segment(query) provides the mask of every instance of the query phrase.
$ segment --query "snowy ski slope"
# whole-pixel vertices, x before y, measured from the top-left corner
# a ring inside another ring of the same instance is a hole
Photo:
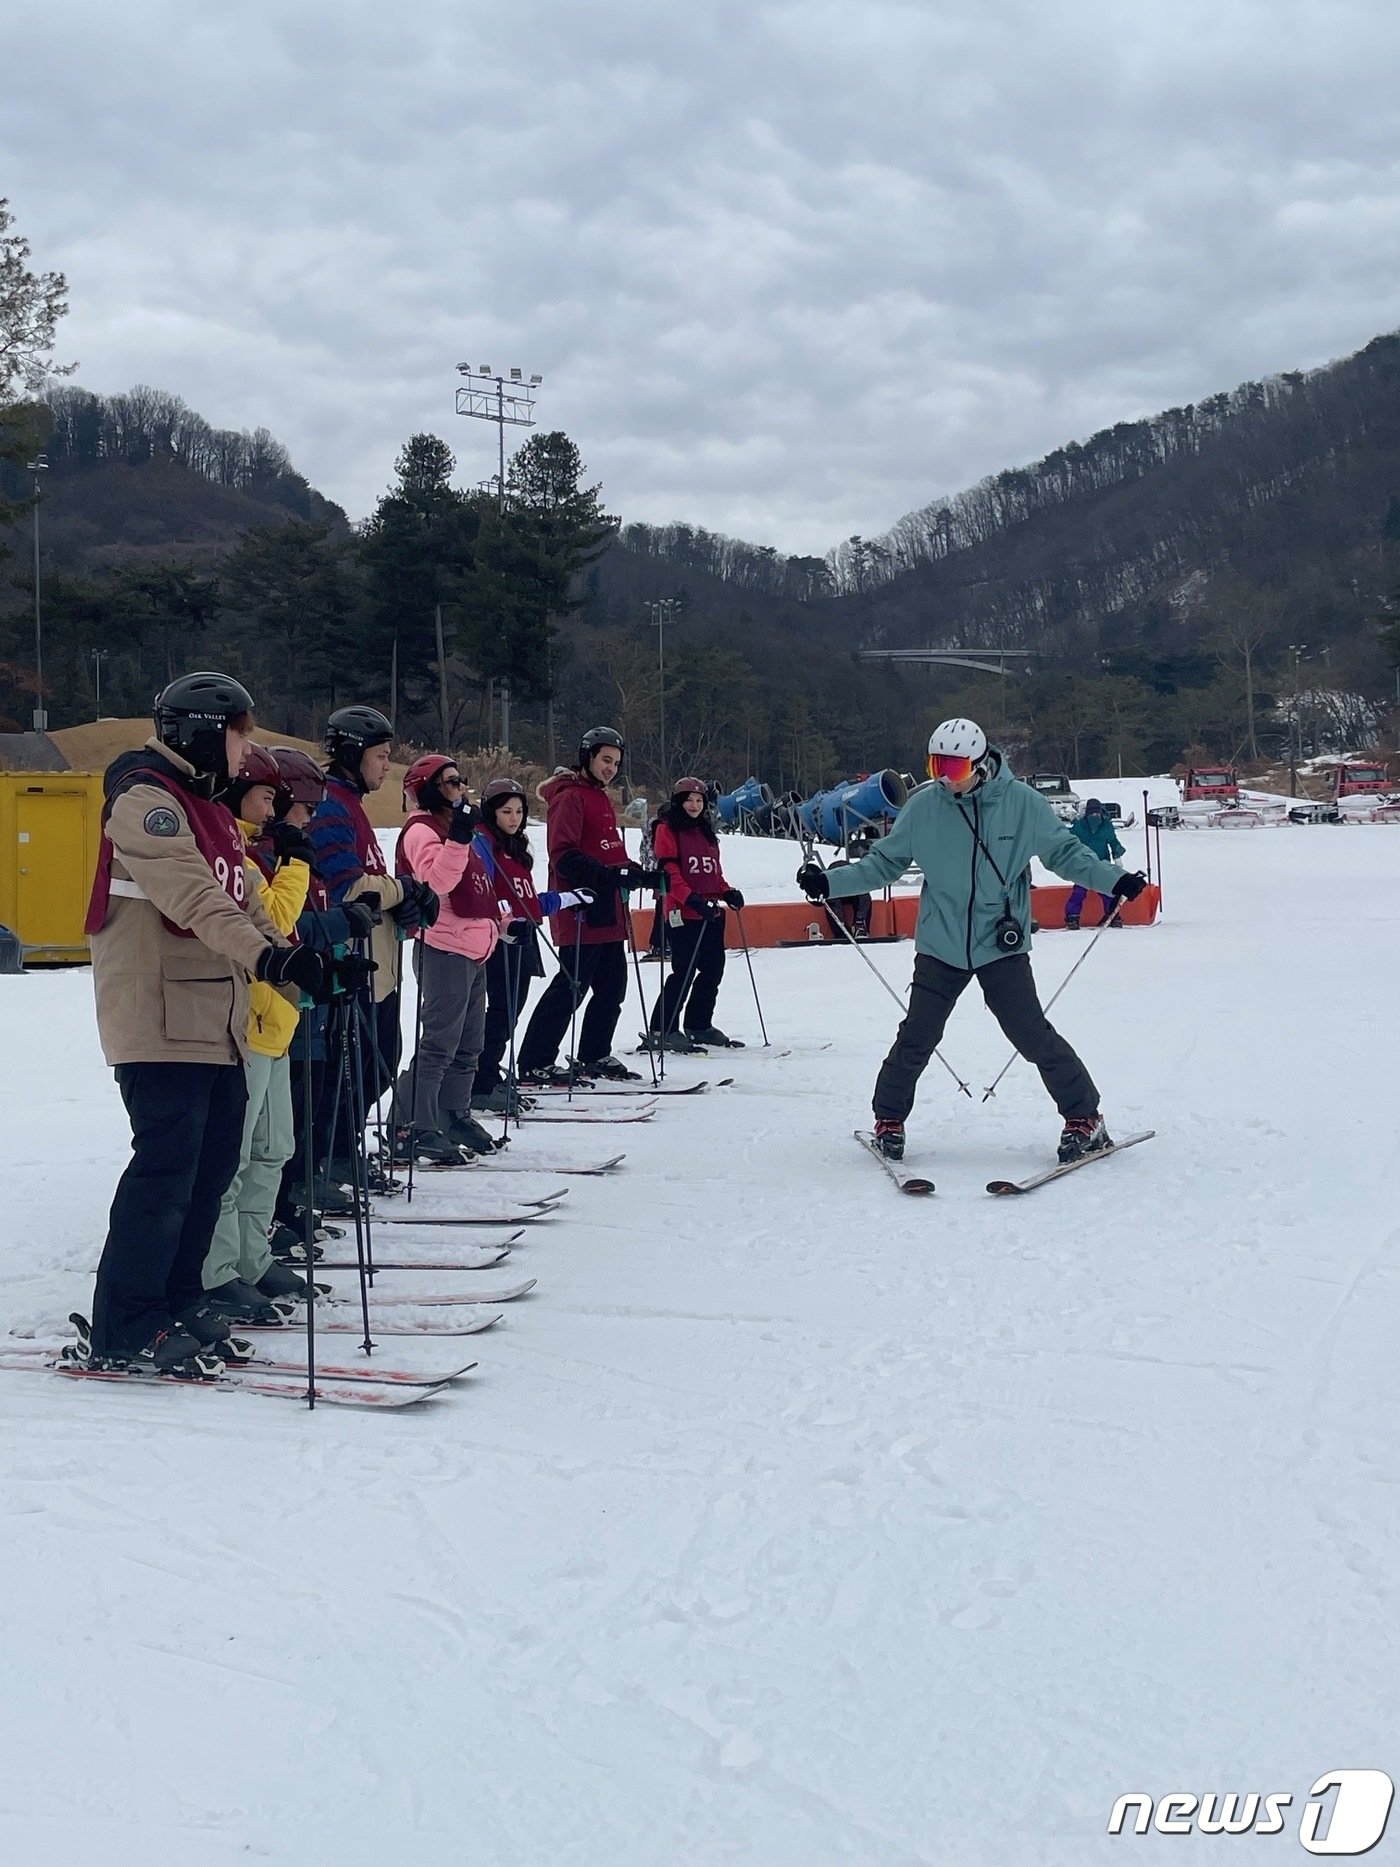
[[[909,1165],[938,1181],[934,1200],[902,1200],[852,1142],[895,1011],[850,950],[755,955],[771,1036],[796,1054],[711,1059],[735,1088],[664,1105],[650,1124],[525,1135],[519,1155],[628,1153],[620,1174],[572,1180],[564,1214],[525,1233],[506,1276],[540,1283],[469,1347],[480,1372],[422,1408],[383,1416],[0,1374],[1,1859],[192,1867],[253,1860],[297,1867],[730,1867],[1071,1867],[1108,1860],[1301,1859],[1296,1823],[1313,1780],[1332,1768],[1400,1769],[1400,1301],[1397,1101],[1400,833],[1382,828],[1164,837],[1166,920],[1104,937],[1054,1013],[1098,1077],[1110,1126],[1159,1131],[1153,1143],[1014,1203],[987,1198],[983,1183],[1049,1163],[1058,1123],[1031,1070],[1019,1064],[985,1107],[930,1071],[910,1129]],[[6,1327],[45,1327],[84,1305],[127,1130],[95,1039],[86,971],[0,980],[5,1213],[0,1302]],[[1106,1836],[1120,1794],[1288,1792],[1286,1837]],[[1006,1052],[974,989],[952,1019],[945,1052],[980,1094]],[[757,896],[791,893],[792,847],[726,840],[731,879]],[[1091,936],[1053,933],[1035,943],[1036,974],[1049,991]],[[758,1039],[741,960],[721,995],[720,1023]],[[393,1338],[395,1362],[441,1360],[440,1341]],[[876,946],[869,957],[902,986],[912,949]],[[1368,1859],[1400,1859],[1400,1818]]]

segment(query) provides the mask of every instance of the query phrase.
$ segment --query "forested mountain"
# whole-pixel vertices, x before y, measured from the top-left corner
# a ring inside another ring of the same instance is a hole
[[[504,496],[455,491],[445,442],[414,436],[377,511],[358,529],[308,485],[270,435],[217,432],[173,396],[145,389],[105,399],[59,385],[46,393],[49,467],[42,504],[48,705],[55,726],[91,716],[99,654],[105,711],[141,711],[170,668],[226,662],[249,677],[270,720],[314,735],[330,707],[354,696],[392,708],[404,739],[467,749],[498,736],[502,687],[509,684],[512,744],[536,759],[566,754],[578,725],[614,719],[629,737],[634,778],[654,784],[661,774],[663,649],[666,768],[803,789],[876,765],[916,766],[931,717],[974,712],[1030,766],[1160,769],[1193,754],[1229,758],[1370,744],[1387,720],[1400,644],[1388,607],[1400,552],[1400,337],[1386,336],[1329,369],[1286,375],[1106,431],[904,517],[881,539],[849,539],[822,558],[794,557],[683,525],[618,527],[565,435],[533,435],[510,463]],[[0,716],[27,718],[31,588],[22,508],[0,585]],[[1005,678],[859,663],[861,648],[956,645],[1033,651]],[[22,506],[29,484],[14,453],[0,467],[0,498]]]

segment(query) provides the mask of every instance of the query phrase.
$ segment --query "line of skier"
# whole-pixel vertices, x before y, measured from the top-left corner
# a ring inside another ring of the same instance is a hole
[[[724,879],[702,782],[682,779],[655,830],[657,859],[647,866],[630,861],[609,796],[625,747],[612,727],[584,734],[575,766],[548,782],[549,889],[535,888],[525,788],[511,777],[492,780],[472,807],[455,761],[443,753],[418,759],[405,776],[405,821],[391,874],[363,801],[387,779],[392,724],[372,705],[340,707],[327,721],[325,769],[303,751],[255,744],[253,697],[235,677],[209,672],[180,677],[156,698],[153,736],[107,769],[102,840],[88,916],[99,1035],[132,1125],[132,1158],[116,1189],[94,1291],[91,1344],[99,1361],[159,1372],[214,1374],[238,1324],[278,1320],[278,1304],[310,1299],[302,1212],[308,1193],[316,1210],[344,1211],[407,1159],[462,1166],[505,1143],[480,1125],[478,1113],[519,1113],[522,1089],[640,1076],[612,1053],[626,988],[631,893],[654,894],[679,960],[651,1017],[656,1042],[727,1042],[712,1021],[723,961],[722,915],[743,899]],[[548,919],[559,967],[527,1024],[513,1074],[503,1068],[533,979],[545,973],[539,948]],[[400,1069],[404,944],[413,954],[416,1041],[410,1066]],[[392,1088],[388,1161],[366,1161],[367,1116]],[[561,1066],[558,1052],[572,1024],[577,1051]]]

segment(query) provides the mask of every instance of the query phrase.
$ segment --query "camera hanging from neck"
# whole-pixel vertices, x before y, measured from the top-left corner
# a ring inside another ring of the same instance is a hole
[[[990,864],[1003,890],[1003,911],[994,928],[993,941],[1000,951],[1008,954],[1020,951],[1025,945],[1025,931],[1013,912],[1007,880],[981,835],[978,826],[978,808],[974,792],[973,797],[973,814],[969,817],[962,807],[962,798],[958,799],[959,812],[973,837],[975,846]],[[969,930],[971,908],[969,904]]]

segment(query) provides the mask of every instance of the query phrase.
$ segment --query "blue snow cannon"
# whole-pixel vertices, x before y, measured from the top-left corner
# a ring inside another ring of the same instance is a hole
[[[720,795],[716,801],[716,809],[721,826],[733,830],[742,815],[750,816],[774,803],[774,795],[770,788],[751,775],[745,783],[732,792]]]
[[[843,847],[851,834],[865,823],[886,821],[896,816],[908,798],[908,787],[903,777],[891,768],[852,780],[816,794],[798,807],[798,817],[804,832],[834,846]]]

